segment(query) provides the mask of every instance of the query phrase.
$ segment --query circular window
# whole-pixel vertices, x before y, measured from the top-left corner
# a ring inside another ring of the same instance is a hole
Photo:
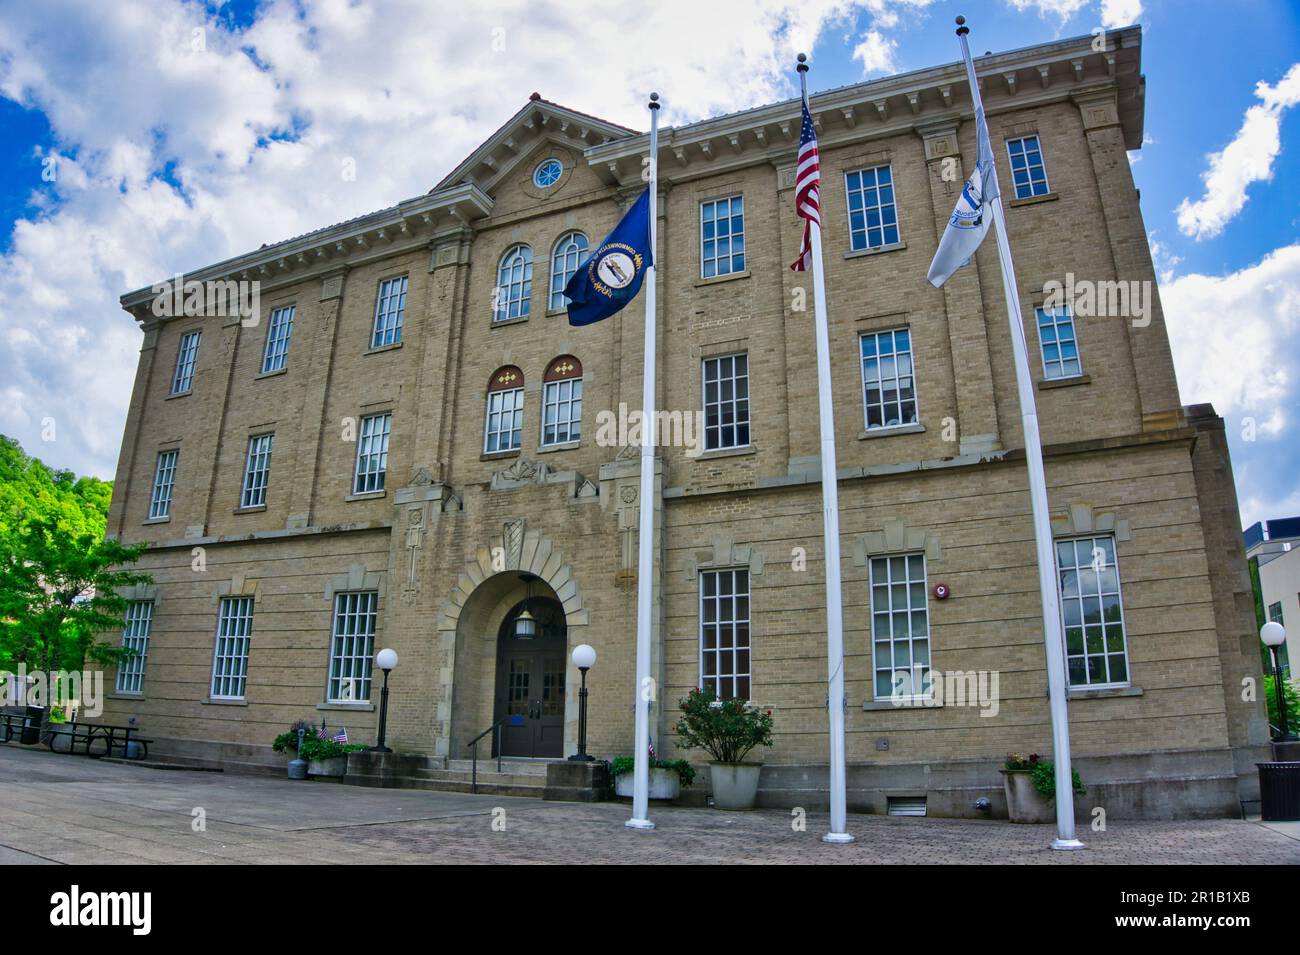
[[[550,158],[540,163],[536,168],[533,175],[533,182],[537,187],[545,189],[555,184],[563,173],[563,165],[558,159]]]

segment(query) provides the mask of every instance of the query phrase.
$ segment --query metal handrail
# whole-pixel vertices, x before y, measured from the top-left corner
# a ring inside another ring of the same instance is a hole
[[[499,731],[503,723],[495,723],[477,736],[467,746],[471,750],[472,768],[472,793],[477,795],[477,747],[480,741],[490,733],[494,734],[494,742],[497,752],[497,772],[502,773],[502,757],[500,743]]]

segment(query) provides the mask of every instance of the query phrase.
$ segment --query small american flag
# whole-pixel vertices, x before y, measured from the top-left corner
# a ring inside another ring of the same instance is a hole
[[[346,728],[342,728],[331,736],[331,739],[335,742],[341,744],[347,744],[348,740]]]
[[[326,727],[325,721],[322,721],[322,723],[316,734],[317,738],[321,740],[328,740],[330,737]]]
[[[813,223],[820,225],[820,208],[819,203],[820,173],[819,156],[815,129],[811,116],[806,94],[802,102],[802,119],[796,175],[796,209],[799,216],[805,219],[805,228],[798,259],[790,266],[793,271],[806,271],[812,266],[811,228]]]
[[[648,741],[648,755],[651,760],[656,759],[656,752],[654,747],[652,737]]]

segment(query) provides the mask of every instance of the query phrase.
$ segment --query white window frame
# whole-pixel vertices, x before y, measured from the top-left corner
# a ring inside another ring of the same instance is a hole
[[[211,698],[241,700],[246,697],[248,660],[253,624],[254,598],[250,596],[223,597],[220,604],[214,651],[210,694]]]
[[[923,551],[869,556],[869,579],[871,600],[870,637],[872,653],[872,686],[874,699],[904,703],[930,700],[934,694],[932,681],[934,638],[929,616],[928,567]],[[889,694],[881,696],[880,677],[883,672],[888,674]],[[917,643],[925,642],[923,663],[917,661]],[[906,692],[900,692],[899,674],[907,674]],[[882,659],[882,644],[889,649],[889,660]],[[899,646],[906,647],[906,660],[900,660]],[[925,632],[917,635],[917,614]],[[900,616],[907,633],[899,633]],[[901,597],[906,604],[900,607],[897,600]],[[914,573],[919,564],[920,577]]]
[[[287,367],[287,357],[297,305],[291,304],[273,309],[269,320],[261,373],[266,374],[283,370]]]
[[[516,244],[507,249],[499,261],[496,286],[493,291],[493,321],[503,321],[529,317],[534,257],[531,247],[526,244]]]
[[[354,470],[353,494],[379,493],[385,490],[388,451],[392,419],[391,411],[362,416],[357,437],[357,452]]]
[[[727,450],[749,447],[752,442],[751,391],[749,381],[748,352],[742,351],[715,356],[709,356],[701,360],[701,391],[706,451]],[[722,412],[725,406],[731,406],[733,434],[738,437],[733,443],[723,444],[722,438],[724,431]],[[718,367],[717,396],[713,401],[709,401],[709,370],[711,365]],[[709,410],[712,405],[718,409],[717,425],[709,425]],[[727,378],[722,377],[723,361],[731,360],[732,374]],[[724,381],[731,381],[731,398],[725,400],[722,395]],[[735,373],[736,359],[744,359],[745,367],[743,374]],[[717,431],[716,444],[710,445],[709,436],[711,431]],[[740,443],[738,436],[743,425],[747,439]],[[744,397],[738,396],[743,381]],[[744,417],[740,418],[742,407]]]
[[[372,665],[378,618],[378,591],[350,591],[335,594],[335,600],[326,695],[328,703],[370,702],[373,671]]]
[[[543,386],[541,433],[541,444],[544,447],[581,441],[582,394],[583,377],[576,377],[545,382]],[[560,437],[560,425],[565,425],[564,437]],[[554,431],[548,440],[548,428]]]
[[[571,231],[560,237],[553,248],[551,260],[549,310],[560,311],[567,307],[568,299],[564,294],[565,288],[588,253],[589,243],[585,234],[579,231]]]
[[[902,243],[895,180],[892,173],[892,163],[847,170],[844,174],[847,218],[851,251],[863,251],[893,247]],[[854,229],[854,213],[860,213],[862,217],[862,229]],[[872,226],[869,221],[869,211],[876,211],[878,225]],[[889,189],[889,202],[881,201],[881,189]],[[873,230],[880,233],[880,242],[871,242],[871,234]],[[869,205],[866,201],[868,191],[875,193],[875,201]],[[858,176],[858,188],[853,188],[850,183],[851,176]],[[880,170],[884,170],[889,180],[882,184],[880,178]],[[872,185],[868,186],[864,181],[868,173],[872,178]],[[892,239],[886,237],[890,228],[895,232]],[[859,209],[853,209],[855,196],[859,202]],[[887,211],[892,218],[892,222],[885,221]]]
[[[861,333],[859,337],[859,363],[862,385],[864,429],[868,431],[885,431],[919,424],[919,402],[916,385],[916,374],[912,330],[904,327],[872,332]],[[889,425],[886,410],[892,406],[897,406],[899,421]],[[871,421],[871,411],[874,407],[880,410],[881,423],[873,425]],[[882,359],[881,342],[887,340],[891,350],[887,359]],[[865,355],[865,343],[869,338],[875,343],[872,356]],[[910,381],[911,398],[902,397],[904,379]],[[874,385],[880,399],[875,402],[870,401],[869,389]],[[899,350],[899,334],[906,336],[907,346],[905,350]],[[868,378],[868,363],[874,363],[874,378]],[[894,401],[887,401],[885,395],[891,392],[895,395]],[[905,411],[909,402],[912,413],[909,420]],[[890,373],[885,374],[888,360]]]
[[[1036,307],[1034,313],[1040,348],[1040,356],[1045,380],[1066,380],[1083,376],[1083,371],[1076,319],[1068,305],[1063,304],[1052,308],[1041,305]],[[1062,348],[1067,342],[1075,352],[1071,358],[1062,357]],[[1066,373],[1066,361],[1073,361],[1078,365],[1077,370]],[[1055,348],[1057,357],[1048,359],[1048,347]],[[1069,337],[1063,340],[1060,333],[1068,325]],[[1045,334],[1045,329],[1051,329],[1051,341]],[[1049,320],[1044,323],[1044,315]]]
[[[179,448],[162,451],[157,455],[154,479],[150,497],[149,519],[161,519],[170,517],[170,508],[175,482],[175,475],[179,457]]]
[[[192,389],[198,350],[201,338],[201,330],[193,330],[183,334],[178,348],[177,359],[171,386],[170,395],[176,395],[186,393]]]
[[[699,223],[701,278],[708,279],[746,272],[747,259],[745,217],[743,193],[700,202]],[[718,253],[718,243],[723,241],[717,237],[716,227],[718,206],[727,203],[728,234],[726,238],[729,250],[724,254]],[[739,205],[740,231],[734,232],[732,221],[736,216],[734,203]],[[706,225],[709,221],[715,224],[715,231],[712,238],[706,238]],[[707,253],[709,242],[714,243],[712,256]],[[706,210],[712,210],[713,218],[706,217]],[[735,261],[737,255],[741,260],[738,267]],[[735,251],[738,239],[740,251]]]
[[[123,633],[121,645],[123,649],[135,651],[130,655],[120,658],[116,682],[116,693],[139,694],[143,693],[143,681],[147,659],[147,652],[155,602],[149,600],[129,601],[125,612]]]
[[[753,699],[752,577],[747,567],[700,570],[698,581],[698,684],[701,689],[712,689],[718,699]],[[716,628],[713,650],[706,649],[706,627]],[[723,627],[729,625],[732,629],[731,645],[723,647]],[[732,653],[730,671],[723,674],[724,653]],[[713,654],[714,674],[706,675],[706,657]],[[747,693],[742,697],[737,694],[738,682],[743,679],[746,683]],[[730,600],[730,616],[723,618],[723,599]],[[714,580],[713,595],[706,595],[706,578]],[[724,598],[720,587],[725,578],[731,590]],[[724,681],[730,681],[730,695],[723,694]],[[738,658],[743,651],[746,665],[741,669]],[[743,575],[743,591],[737,586]],[[738,633],[743,626],[743,640]],[[744,601],[741,613],[740,600]]]
[[[521,387],[488,392],[485,408],[484,431],[484,454],[490,454],[519,451],[522,446],[524,388]],[[509,436],[511,443],[503,446],[499,441],[503,435]],[[500,424],[509,415],[511,424],[507,427]],[[498,441],[496,448],[491,446],[494,436]],[[499,423],[497,427],[493,427],[494,415]]]
[[[396,345],[402,343],[402,332],[404,321],[404,312],[408,289],[408,275],[399,275],[382,280],[378,286],[371,342],[371,350]]]
[[[1055,539],[1054,548],[1064,647],[1067,684],[1069,688],[1088,689],[1126,687],[1132,684],[1131,664],[1128,656],[1129,640],[1123,607],[1121,574],[1113,535],[1101,534]],[[1091,682],[1089,657],[1099,657],[1104,668],[1103,681]],[[1101,619],[1100,624],[1089,625],[1087,617],[1088,611],[1085,600],[1096,599]],[[1071,661],[1081,657],[1083,662],[1085,682],[1075,682],[1071,677]],[[1089,652],[1088,640],[1094,627],[1100,628],[1102,652]],[[1114,656],[1122,656],[1124,671],[1123,679],[1111,679]],[[1105,615],[1106,598],[1113,596],[1118,618],[1107,622]],[[1118,627],[1122,649],[1118,652],[1111,649],[1111,627]],[[1077,627],[1081,631],[1079,650],[1071,650],[1070,631]],[[1062,559],[1062,548],[1068,544],[1071,548],[1071,562],[1067,566]],[[1066,573],[1075,573],[1075,594],[1070,594]],[[1114,593],[1106,586],[1106,573],[1113,570]],[[1078,546],[1085,543],[1088,559],[1080,563]],[[1078,607],[1078,624],[1072,624],[1071,604]],[[1099,564],[1102,571],[1102,577],[1096,571]],[[1095,585],[1089,588],[1090,581],[1095,581]]]
[[[239,508],[265,507],[270,473],[274,433],[264,433],[249,437],[245,471]]]
[[[1006,145],[1012,184],[1017,199],[1032,198],[1049,194],[1050,186],[1045,167],[1045,159],[1041,139],[1037,133],[1007,140]],[[1016,178],[1016,158],[1017,154],[1023,158],[1028,179],[1028,191],[1022,193],[1021,185]],[[1034,150],[1038,155],[1038,163],[1029,163],[1026,146],[1029,140],[1034,140]],[[1038,170],[1041,183],[1041,192],[1036,189],[1034,170]],[[1021,148],[1019,155],[1012,149],[1013,144],[1019,144]]]

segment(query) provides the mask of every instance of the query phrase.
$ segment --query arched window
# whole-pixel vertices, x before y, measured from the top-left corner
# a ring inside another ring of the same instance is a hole
[[[548,364],[544,377],[541,445],[546,446],[579,441],[582,415],[582,366],[578,359],[570,355],[563,355],[554,359]]]
[[[587,238],[583,233],[574,231],[563,235],[555,245],[552,254],[551,267],[549,309],[553,311],[564,309],[568,305],[568,300],[563,291],[581,263],[586,256],[589,248]]]
[[[507,250],[502,257],[498,272],[497,286],[494,291],[494,320],[499,321],[528,316],[533,264],[533,253],[528,245],[517,245]]]
[[[484,453],[520,450],[522,442],[524,379],[522,372],[515,366],[504,366],[492,374],[487,389]]]

